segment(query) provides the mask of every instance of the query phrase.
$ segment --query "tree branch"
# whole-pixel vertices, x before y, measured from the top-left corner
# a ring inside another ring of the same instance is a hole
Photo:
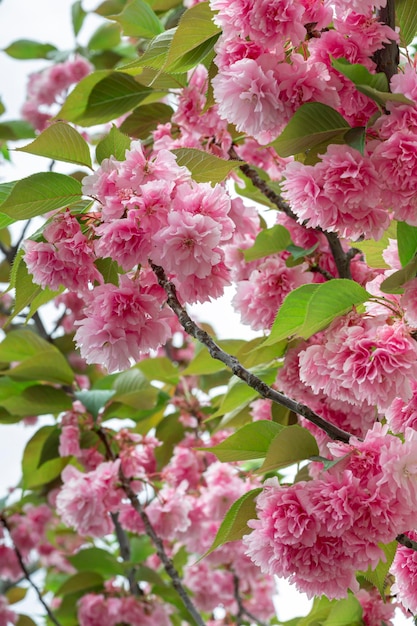
[[[376,69],[377,72],[383,72],[386,76],[389,83],[393,76],[397,73],[397,69],[399,64],[399,48],[396,42],[392,41],[388,44],[384,44],[382,48],[374,53],[373,59],[377,66]],[[379,22],[386,24],[395,30],[395,0],[387,0],[387,5],[377,11],[377,18]]]
[[[254,186],[280,210],[284,212],[289,217],[297,222],[297,216],[292,210],[289,204],[284,201],[282,197],[271,189],[268,185],[258,174],[255,169],[247,164],[242,164],[239,169],[250,179]],[[352,257],[351,250],[344,252],[340,241],[337,235],[317,227],[313,230],[323,233],[329,244],[338,272],[340,278],[344,278],[351,279],[350,264]],[[229,152],[230,156],[236,160],[240,160],[233,148]],[[359,252],[355,248],[355,253]]]
[[[268,626],[264,622],[255,617],[252,613],[247,610],[244,605],[241,597],[239,591],[239,579],[237,575],[233,572],[234,592],[234,597],[238,606],[237,622],[236,622],[238,626],[242,623],[242,619],[245,615],[253,622],[259,626]]]
[[[412,550],[417,551],[417,541],[415,541],[411,540],[408,536],[402,533],[396,537],[396,541],[402,545]]]
[[[185,606],[196,622],[197,626],[205,626],[205,624],[190,598],[186,590],[182,584],[180,576],[173,563],[166,553],[162,541],[155,531],[151,523],[136,494],[131,487],[129,480],[120,468],[119,474],[121,486],[133,507],[140,516],[144,525],[146,533],[152,541],[156,549],[159,558],[164,566],[165,570],[171,579],[173,586],[181,598]],[[121,553],[124,560],[130,560],[130,547],[125,545],[125,537],[118,535],[118,528],[124,534],[123,530],[118,522],[117,516],[112,516],[121,549]],[[111,449],[106,434],[102,428],[97,428],[96,433],[104,444],[108,458],[115,461],[116,457]],[[123,550],[127,558],[124,557]],[[116,522],[113,518],[116,517]]]
[[[172,561],[168,556],[166,552],[161,539],[155,531],[151,523],[136,494],[131,487],[129,481],[120,469],[120,478],[122,487],[133,507],[140,516],[144,525],[146,534],[150,537],[156,549],[157,554],[163,565],[167,574],[170,578],[173,586],[179,595],[184,605],[198,626],[205,626],[205,623],[193,603],[190,597],[182,583],[180,576]]]
[[[163,268],[149,262],[158,279],[160,286],[164,288],[167,295],[167,303],[173,311],[186,332],[208,348],[210,354],[214,359],[219,360],[232,370],[233,374],[245,382],[259,393],[263,398],[268,399],[295,412],[325,431],[330,438],[348,443],[350,438],[351,434],[337,427],[318,415],[306,406],[293,400],[269,386],[256,376],[242,366],[238,359],[222,350],[214,341],[209,334],[200,328],[190,317],[185,309],[178,300],[175,287],[167,278]]]
[[[13,544],[13,548],[25,578],[36,593],[40,602],[44,608],[48,616],[52,623],[56,626],[61,626],[61,624],[56,618],[49,607],[44,600],[41,592],[38,586],[34,582],[31,578],[29,569],[24,562],[22,554],[19,549],[14,542],[12,538],[11,531],[7,520],[2,514],[0,518],[1,523],[8,532],[11,540]]]

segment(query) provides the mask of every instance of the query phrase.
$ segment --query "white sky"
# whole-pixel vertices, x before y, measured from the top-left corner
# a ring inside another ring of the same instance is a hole
[[[73,0],[0,0],[0,96],[7,110],[0,120],[19,119],[19,110],[25,99],[25,91],[28,74],[41,70],[49,62],[44,60],[16,61],[1,51],[16,39],[30,39],[45,43],[51,43],[61,50],[74,48],[74,40],[70,20],[70,8]],[[7,488],[17,483],[20,476],[20,461],[23,448],[27,440],[36,429],[25,427],[20,424],[9,426],[0,425],[0,499],[5,493]],[[240,324],[239,318],[230,307],[230,291],[227,296],[212,304],[194,307],[195,314],[202,320],[206,320],[217,326],[215,320],[221,320],[221,326],[218,330],[219,337],[249,337],[254,335]],[[0,161],[0,182],[15,180],[46,169],[48,162],[44,159],[22,153],[14,153],[12,166]],[[285,620],[308,613],[309,603],[288,584],[280,581],[277,605],[280,619]],[[97,17],[89,15],[79,37],[80,43],[85,43],[102,20]],[[100,5],[100,0],[84,0],[83,7],[88,11]],[[396,619],[396,626],[412,622],[399,615]],[[30,613],[31,608],[27,606],[20,609]]]

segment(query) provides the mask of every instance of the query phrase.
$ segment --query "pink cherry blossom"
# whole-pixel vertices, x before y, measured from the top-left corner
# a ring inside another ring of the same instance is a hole
[[[283,257],[276,255],[268,258],[251,272],[247,280],[240,281],[237,285],[237,291],[233,301],[234,308],[240,313],[242,322],[250,325],[254,330],[270,328],[283,301],[290,291],[303,284],[311,282],[311,275],[306,272],[306,265],[304,264],[293,267],[287,267]]]
[[[18,620],[18,616],[13,610],[9,609],[9,605],[7,600],[5,596],[0,595],[0,626],[10,626],[10,624],[16,624],[17,620]]]
[[[120,496],[116,490],[116,482],[118,478],[118,470],[120,461],[102,463],[96,470],[84,474],[80,472],[73,466],[67,466],[62,473],[64,483],[57,497],[57,511],[67,525],[74,527],[81,536],[91,536],[101,537],[111,532],[112,524],[108,511],[116,511],[120,502]]]
[[[247,58],[235,62],[228,68],[219,71],[212,81],[215,96],[220,116],[235,125],[238,131],[244,131],[255,138],[262,146],[276,138],[288,119],[287,113],[280,97],[279,77],[277,71],[277,59],[271,54],[263,54],[256,60]]]
[[[161,309],[162,302],[159,297],[152,293],[152,288],[142,288],[127,275],[120,277],[120,288],[108,283],[95,288],[89,295],[88,303],[85,311],[86,317],[77,322],[78,328],[74,339],[88,363],[101,362],[111,371],[129,367],[132,359],[139,360],[142,354],[163,344],[170,335],[170,329],[167,321],[170,316],[168,311]]]
[[[395,575],[395,582],[391,592],[398,594],[397,598],[405,608],[413,613],[417,613],[417,552],[402,545],[399,545],[390,571]],[[413,530],[404,533],[414,542],[417,538],[417,533]]]
[[[286,179],[283,185],[284,195],[301,222],[308,219],[308,226],[313,228],[319,226],[325,230],[337,232],[343,237],[356,238],[364,234],[366,237],[379,238],[389,224],[388,212],[381,207],[380,186],[377,172],[369,158],[364,157],[356,150],[347,146],[330,145],[319,163],[314,166],[306,166],[298,162],[289,163],[284,173]]]

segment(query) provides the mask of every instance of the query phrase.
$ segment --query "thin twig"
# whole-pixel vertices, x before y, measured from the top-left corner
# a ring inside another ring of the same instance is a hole
[[[198,326],[190,317],[185,309],[178,300],[175,287],[167,278],[163,268],[150,262],[151,266],[157,277],[160,285],[166,292],[168,305],[173,311],[186,332],[208,348],[210,354],[214,359],[219,360],[232,370],[233,374],[245,382],[259,393],[263,398],[268,399],[295,412],[325,431],[331,439],[338,440],[348,443],[352,435],[332,424],[317,414],[308,407],[291,399],[283,394],[273,389],[248,370],[244,368],[237,358],[227,353],[218,346],[209,334]]]
[[[190,597],[182,583],[180,576],[172,561],[168,556],[166,552],[161,539],[157,534],[152,525],[136,494],[131,487],[129,480],[124,475],[122,471],[119,472],[122,487],[133,507],[140,516],[144,525],[146,534],[149,536],[155,547],[157,554],[163,565],[166,572],[170,578],[173,586],[182,600],[184,605],[198,626],[205,626],[205,623],[193,603]]]
[[[245,607],[239,592],[239,580],[238,576],[234,572],[233,576],[234,586],[234,597],[238,606],[238,613],[236,617],[237,619],[237,625],[240,625],[242,623],[242,619],[246,614],[246,617],[259,626],[267,626],[265,622],[256,617],[249,611]]]
[[[396,537],[396,541],[407,548],[408,548],[412,550],[417,551],[417,541],[412,540],[405,534],[401,533]]]
[[[124,562],[129,562],[131,558],[131,551],[128,537],[126,533],[119,522],[117,513],[111,513],[111,518],[113,522],[117,539],[119,544],[121,556]],[[141,596],[143,593],[136,579],[135,572],[136,568],[132,566],[127,573],[126,577],[129,584],[130,593],[134,596]]]
[[[31,577],[30,572],[28,568],[24,562],[22,554],[19,549],[13,541],[10,528],[8,522],[5,517],[1,514],[0,519],[1,523],[8,532],[13,543],[13,547],[17,558],[25,578],[36,593],[40,602],[44,608],[49,618],[55,626],[62,626],[60,622],[56,618],[49,607],[46,603],[38,586],[34,582]]]
[[[255,169],[244,162],[239,168],[251,181],[256,188],[280,210],[284,212],[287,216],[296,221],[298,220],[297,216],[292,210],[289,204],[278,194],[269,187],[267,183],[258,174]],[[320,232],[325,236],[329,244],[338,272],[340,278],[344,278],[351,279],[350,264],[353,255],[350,250],[345,252],[338,237],[335,233],[330,233],[318,227],[312,230]],[[233,148],[229,152],[230,156],[234,159],[240,160]],[[355,254],[360,251],[355,250]]]

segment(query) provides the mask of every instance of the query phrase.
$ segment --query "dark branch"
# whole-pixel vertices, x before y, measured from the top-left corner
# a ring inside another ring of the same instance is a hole
[[[255,617],[252,613],[247,610],[244,605],[241,597],[239,591],[239,580],[238,576],[234,572],[233,576],[234,588],[234,597],[236,601],[238,607],[237,622],[237,626],[241,625],[244,617],[246,614],[246,617],[259,626],[267,626],[264,622]]]
[[[151,523],[136,494],[131,487],[128,479],[124,476],[123,472],[120,472],[120,478],[122,487],[134,508],[141,518],[144,525],[146,534],[150,537],[156,549],[157,554],[163,565],[167,574],[170,578],[173,586],[179,595],[184,605],[198,626],[205,626],[204,621],[194,605],[190,597],[182,583],[180,576],[172,561],[168,556],[164,548],[162,540],[156,533]]]
[[[11,540],[13,544],[13,548],[25,578],[36,593],[40,602],[44,608],[51,622],[57,626],[61,626],[61,624],[56,618],[49,607],[44,600],[41,592],[38,586],[34,582],[31,577],[31,573],[29,569],[24,562],[22,554],[12,539],[11,532],[8,522],[3,515],[0,518],[1,523],[8,532]]]
[[[411,540],[407,535],[403,534],[399,534],[396,538],[396,541],[407,548],[411,549],[412,550],[417,551],[417,541],[415,541]]]
[[[351,434],[337,427],[318,415],[306,406],[293,400],[281,393],[273,389],[256,376],[242,366],[238,359],[222,350],[214,341],[209,334],[200,328],[189,316],[186,310],[180,303],[176,294],[175,286],[168,280],[162,267],[154,265],[151,261],[151,266],[155,273],[161,286],[167,294],[167,303],[175,314],[186,332],[208,348],[210,355],[215,359],[219,360],[232,370],[233,374],[245,382],[259,393],[264,399],[269,399],[278,404],[287,408],[311,422],[326,432],[330,438],[348,443],[350,438]]]
[[[247,164],[241,164],[240,169],[251,181],[256,188],[280,210],[293,220],[297,221],[297,216],[292,210],[289,204],[284,201],[282,197],[271,189],[268,185],[258,174],[255,169]],[[345,252],[338,237],[335,233],[330,233],[320,228],[315,228],[315,230],[324,234],[329,244],[338,272],[340,278],[344,278],[351,279],[350,264],[352,258],[351,251]],[[233,148],[229,152],[232,158],[239,160]]]
[[[397,70],[399,63],[399,49],[397,43],[392,41],[388,44],[384,44],[382,48],[374,53],[373,59],[376,64],[376,72],[383,72],[386,76],[389,82],[394,75],[397,74]],[[387,0],[387,5],[377,11],[377,17],[379,22],[386,24],[395,30],[395,0]]]

